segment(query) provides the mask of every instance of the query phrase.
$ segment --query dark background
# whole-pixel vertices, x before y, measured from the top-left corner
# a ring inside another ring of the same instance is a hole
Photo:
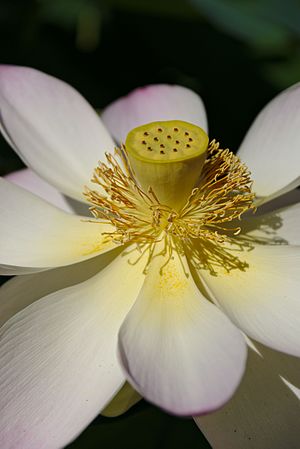
[[[263,105],[281,90],[300,80],[300,14],[298,0],[59,0],[0,0],[0,46],[2,63],[31,66],[63,79],[79,90],[95,108],[101,109],[113,100],[137,87],[152,83],[175,83],[189,87],[201,95],[206,104],[210,128],[210,137],[221,141],[223,146],[236,150],[250,124]],[[143,449],[210,448],[192,420],[171,417],[145,402],[142,402],[121,417],[112,419],[100,417],[69,447],[75,449]],[[4,175],[24,165],[2,139],[0,143],[0,175]]]

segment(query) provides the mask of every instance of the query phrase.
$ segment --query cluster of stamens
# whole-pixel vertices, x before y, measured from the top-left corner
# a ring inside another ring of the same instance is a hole
[[[208,150],[208,156],[204,165],[198,185],[193,190],[187,202],[180,212],[180,223],[184,224],[181,228],[186,230],[186,235],[192,238],[198,238],[202,237],[219,242],[223,242],[232,234],[236,235],[240,233],[240,227],[231,227],[226,224],[236,219],[240,220],[243,213],[250,209],[255,209],[253,202],[255,195],[251,192],[252,182],[249,171],[245,165],[228,149],[223,150],[219,148],[219,143],[214,140],[210,144]]]
[[[164,239],[169,249],[175,246],[181,249],[185,246],[189,249],[195,240],[203,243],[207,242],[208,246],[230,241],[233,235],[237,235],[240,231],[239,227],[231,227],[229,222],[240,220],[242,214],[253,207],[254,195],[251,191],[252,182],[247,167],[240,162],[239,158],[227,149],[220,149],[218,142],[212,141],[208,147],[207,156],[198,184],[192,191],[184,206],[179,210],[173,209],[169,206],[161,204],[155,193],[154,189],[150,186],[147,192],[142,190],[132,172],[126,153],[125,147],[116,150],[117,158],[110,154],[106,154],[107,163],[100,162],[93,175],[92,182],[99,187],[94,190],[87,188],[84,193],[88,201],[92,204],[91,211],[94,217],[114,226],[114,230],[110,233],[106,233],[107,238],[111,239],[117,244],[136,243],[139,248],[145,247],[152,248],[155,243]]]

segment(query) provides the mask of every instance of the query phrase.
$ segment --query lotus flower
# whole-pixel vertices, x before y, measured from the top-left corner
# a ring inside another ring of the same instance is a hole
[[[137,398],[131,387],[122,388],[127,380],[139,394],[166,411],[179,415],[193,416],[214,448],[297,448],[299,439],[299,396],[298,383],[300,346],[299,332],[300,326],[299,276],[300,258],[298,224],[300,203],[266,213],[266,205],[278,206],[278,198],[299,185],[300,86],[296,85],[276,97],[258,116],[245,138],[236,156],[214,140],[208,141],[205,111],[201,100],[194,92],[179,86],[157,85],[139,89],[107,107],[100,118],[78,92],[62,81],[28,68],[1,66],[0,71],[0,96],[1,130],[7,141],[30,168],[1,179],[1,274],[18,275],[1,288],[1,304],[0,382],[1,388],[0,448],[5,449],[58,449],[69,443],[102,411],[113,414],[126,410]]]

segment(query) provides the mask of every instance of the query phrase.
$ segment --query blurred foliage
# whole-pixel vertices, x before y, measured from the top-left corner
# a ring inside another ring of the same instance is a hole
[[[290,17],[286,15],[286,24],[282,13],[285,13],[286,3],[278,0],[262,0],[258,1],[248,0],[241,1],[233,0],[190,0],[204,16],[205,15],[217,26],[239,39],[260,50],[275,52],[280,52],[285,50],[292,35],[292,30],[289,26],[289,21]],[[296,34],[300,32],[298,23],[294,30]],[[293,5],[293,10],[295,6],[293,0],[288,2]]]
[[[299,0],[190,0],[200,13],[218,28],[249,45],[259,55],[266,55],[267,61],[261,69],[266,78],[278,87],[283,88],[298,81],[300,77],[300,5]]]
[[[299,0],[237,0],[91,0],[46,0],[18,1],[2,0],[0,7],[0,21],[10,20],[21,11],[25,11],[23,23],[29,20],[28,27],[31,31],[45,23],[52,24],[75,32],[74,44],[82,51],[93,51],[100,45],[103,21],[109,21],[112,11],[120,11],[137,13],[143,15],[154,15],[158,17],[178,18],[210,23],[216,28],[247,44],[257,56],[264,55],[266,60],[262,66],[262,72],[267,79],[280,88],[297,81],[300,77],[300,5]]]
[[[300,79],[300,13],[299,0],[170,0],[0,0],[0,46],[2,63],[32,66],[67,81],[80,91],[94,107],[100,108],[138,86],[153,83],[176,83],[189,87],[201,95],[207,107],[211,135],[233,150],[237,148],[251,122],[262,106],[280,90]],[[142,401],[122,417],[112,419],[99,417],[69,448],[102,449],[171,449],[181,448],[192,449],[209,448],[193,421],[170,416]],[[0,145],[0,166],[2,175],[21,167],[22,163],[2,139]]]
[[[83,51],[93,51],[99,45],[101,33],[102,18],[105,10],[100,2],[81,0],[63,0],[65,1],[55,0],[51,1],[47,0],[39,0],[38,5],[39,17],[41,21],[49,22],[67,29],[75,28],[77,32],[76,35],[76,46]]]

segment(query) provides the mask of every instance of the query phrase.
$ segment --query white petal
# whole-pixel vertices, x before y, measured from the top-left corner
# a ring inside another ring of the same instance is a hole
[[[11,140],[9,135],[7,134],[6,130],[3,126],[3,124],[1,118],[1,114],[0,115],[0,131],[3,136],[8,143],[11,147],[12,148],[17,152],[17,150],[16,146],[15,146],[13,141]],[[0,108],[0,114],[1,112],[1,110]]]
[[[291,383],[286,380],[286,379],[282,377],[282,379],[286,386],[293,392],[296,397],[300,400],[300,388],[296,387]]]
[[[116,251],[110,251],[104,254],[79,263],[37,273],[24,275],[16,276],[3,284],[0,289],[0,326],[10,319],[14,315],[32,303],[49,294],[70,286],[83,282],[96,274],[113,260],[117,255]]]
[[[249,219],[243,221],[243,234],[255,240],[270,244],[277,242],[279,244],[300,245],[300,234],[299,230],[300,218],[300,202],[291,206],[286,207],[261,216],[248,218]]]
[[[279,377],[279,373],[288,365],[290,370],[299,378],[300,368],[300,361],[289,356],[283,355],[274,351],[263,349],[259,346],[260,350],[265,358],[263,359],[250,350],[246,373],[237,392],[230,401],[220,410],[215,413],[194,419],[214,449],[298,449],[300,436],[299,418],[300,414],[300,403],[298,398],[290,392]]]
[[[1,217],[0,226],[0,241],[1,245],[0,258],[0,273],[5,274],[18,274],[70,264],[96,256],[115,247],[111,242],[105,243],[105,236],[101,233],[112,230],[110,226],[99,223],[90,223],[83,217],[67,214],[34,195],[15,185],[0,178],[0,213]]]
[[[135,404],[143,398],[137,393],[127,381],[120,390],[112,400],[101,413],[103,416],[110,417],[114,417],[119,416],[129,410]]]
[[[269,196],[291,184],[290,189],[295,188],[294,181],[298,178],[298,186],[300,182],[300,153],[298,148],[300,143],[300,83],[284,91],[274,99],[261,111],[248,132],[238,152],[238,156],[244,161],[251,170],[254,181],[254,190],[258,196]]]
[[[260,356],[262,356],[260,352],[259,353],[258,345],[257,343],[253,344],[255,343],[248,337],[244,334],[244,337],[246,341],[247,345],[250,349],[254,351]]]
[[[31,192],[49,202],[59,208],[67,212],[74,212],[70,204],[64,196],[57,190],[41,178],[35,173],[30,169],[25,168],[11,173],[5,177],[5,179]]]
[[[267,204],[275,199],[280,199],[291,192],[292,192],[297,189],[300,184],[300,177],[295,178],[295,179],[278,190],[277,190],[268,196],[262,197],[256,197],[255,201],[255,205],[260,207],[265,204]]]
[[[121,361],[130,382],[139,393],[153,403],[175,414],[188,415],[199,413],[206,413],[223,405],[233,394],[243,374],[246,356],[246,345],[243,336],[221,311],[202,296],[190,275],[186,277],[178,256],[174,254],[174,259],[169,261],[160,275],[160,271],[167,258],[161,256],[154,258],[139,297],[127,317],[120,330],[119,343]]]
[[[300,303],[299,299],[300,281],[299,275],[300,269],[300,246],[273,245],[253,245],[252,250],[233,253],[248,265],[243,270],[236,268],[228,272],[220,268],[216,270],[216,275],[212,276],[208,270],[202,270],[201,275],[219,304],[231,319],[235,323],[249,336],[273,348],[296,356],[300,356]]]
[[[2,327],[0,349],[0,445],[1,449],[59,449],[75,438],[104,407],[125,381],[116,357],[117,332],[126,314],[134,302],[143,281],[140,266],[130,266],[126,257],[120,257],[100,273],[85,282],[52,294],[36,302],[12,318]],[[122,283],[118,279],[126,279],[126,289]]]
[[[290,206],[296,203],[300,202],[300,188],[298,188],[290,191],[285,194],[281,195],[270,201],[269,202],[269,197],[264,198],[267,200],[267,201],[258,207],[256,214],[258,215],[266,213]]]
[[[26,164],[39,174],[43,178],[63,193],[80,200],[84,200],[82,193],[83,187],[90,179],[99,159],[103,158],[105,151],[111,151],[114,146],[113,142],[96,113],[77,91],[62,81],[30,68],[10,66],[0,66],[0,120],[4,135]]]
[[[201,99],[198,95],[189,89],[181,86],[160,84],[162,85],[151,85],[136,89],[128,95],[117,100],[111,104],[103,111],[102,116],[103,121],[117,142],[124,142],[129,131],[137,126],[155,121],[176,120],[186,121],[198,125],[207,131],[207,124],[205,108]]]

